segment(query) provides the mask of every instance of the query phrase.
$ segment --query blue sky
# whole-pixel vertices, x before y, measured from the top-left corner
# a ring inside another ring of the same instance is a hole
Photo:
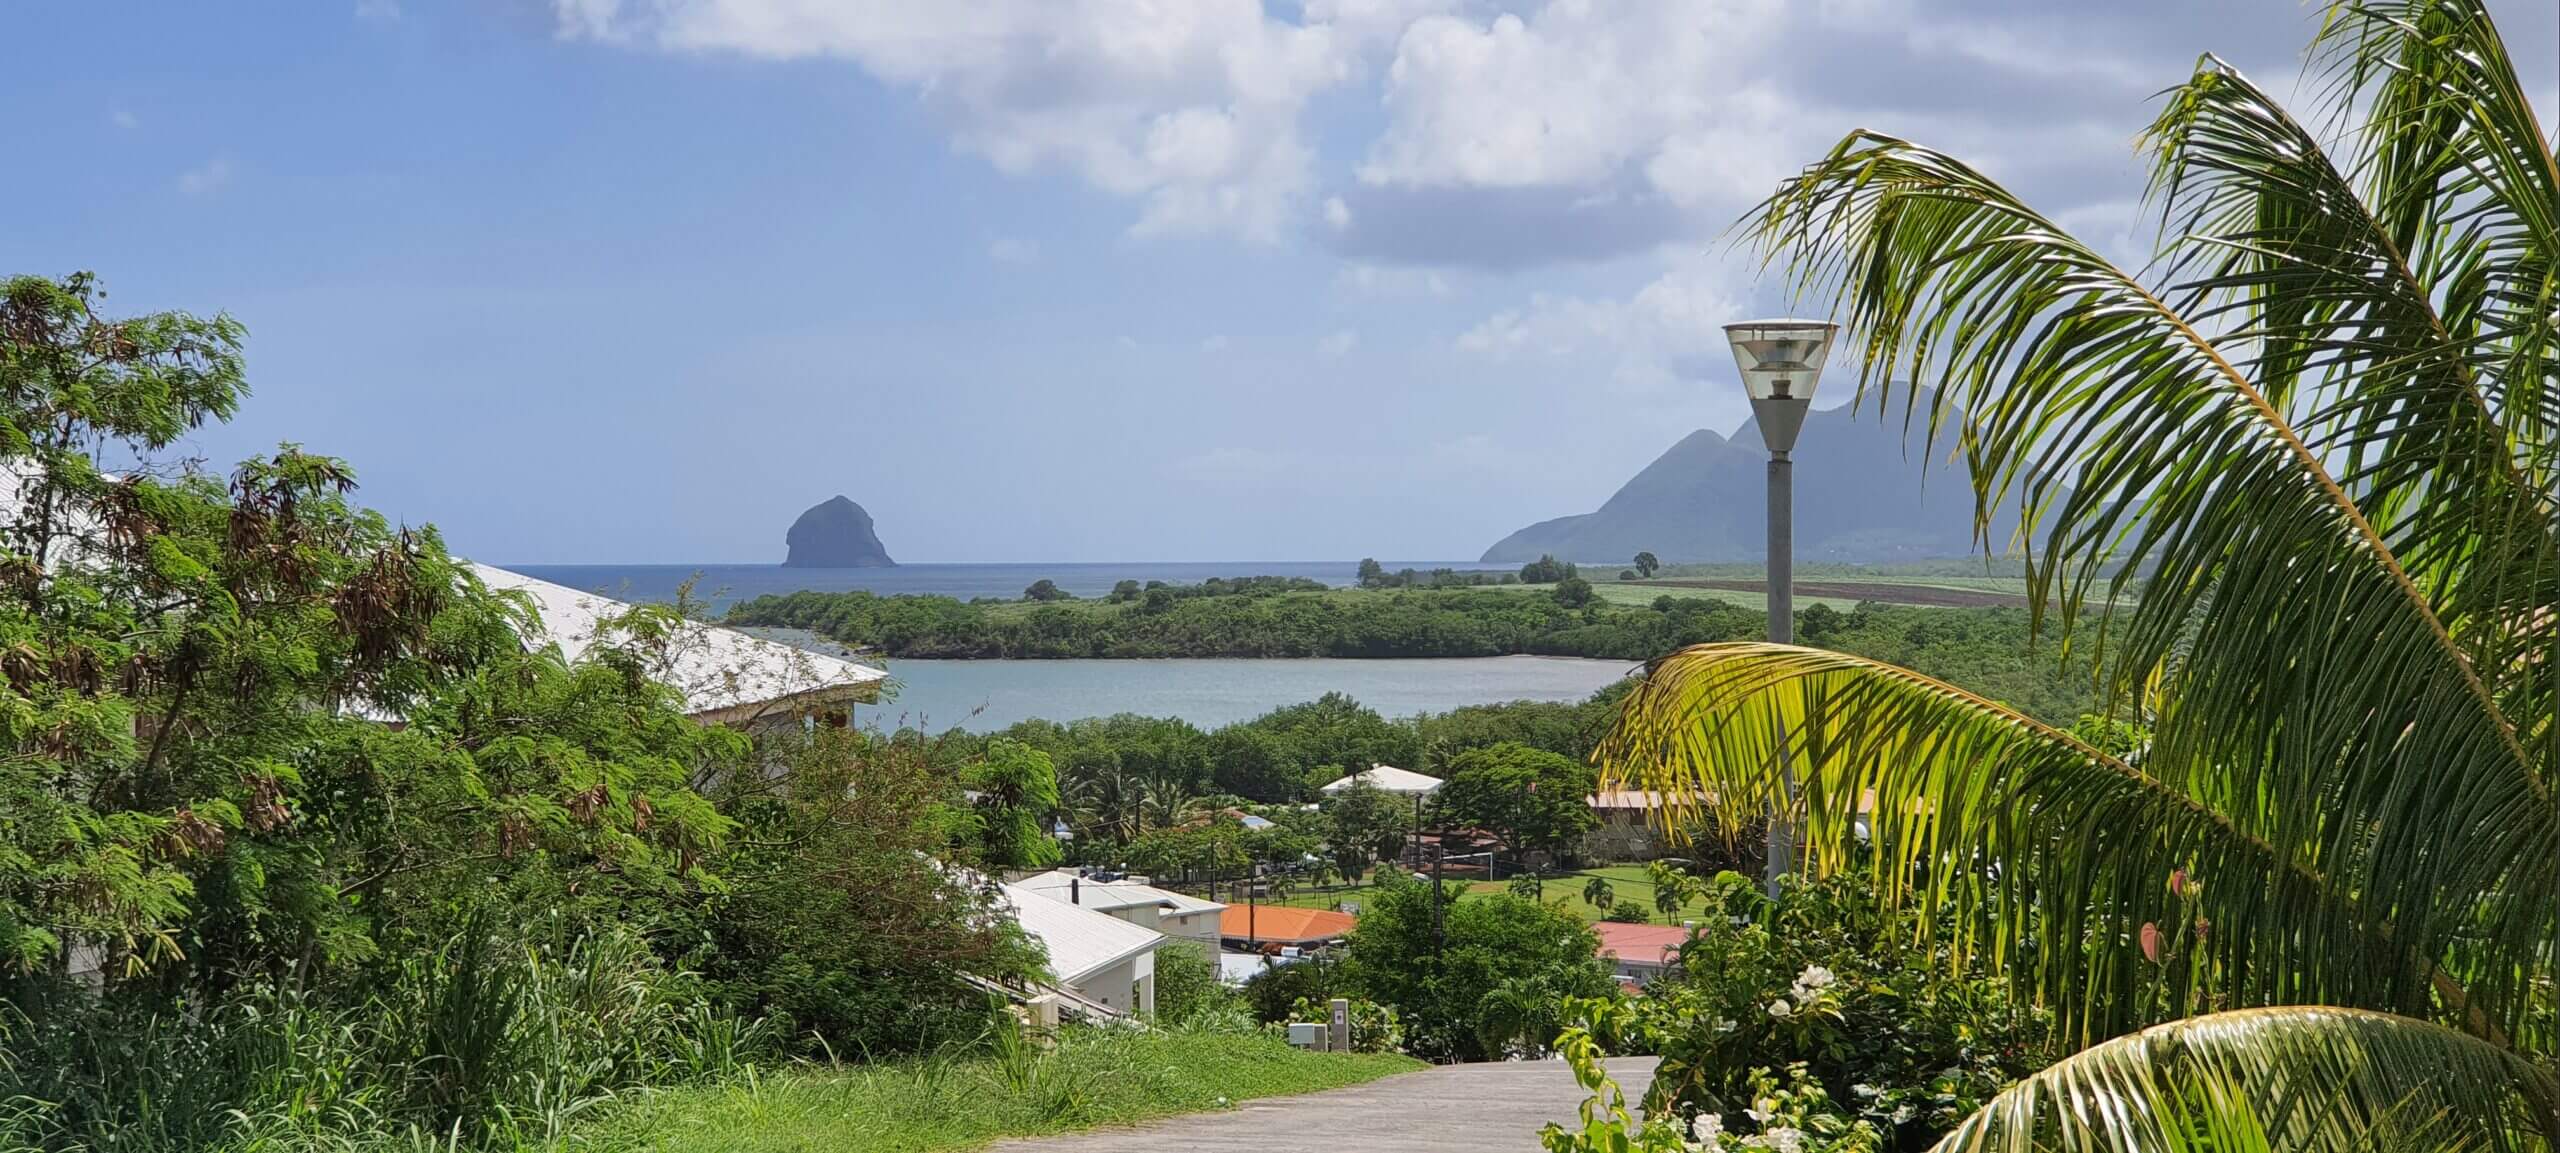
[[[502,563],[775,561],[798,510],[839,491],[865,504],[901,560],[934,561],[1469,557],[1522,523],[1587,509],[1693,427],[1733,428],[1744,411],[1714,323],[1783,306],[1713,239],[1773,178],[1861,123],[1970,155],[2103,244],[2131,251],[2138,234],[2131,136],[2200,50],[2218,50],[2266,79],[2291,81],[2310,15],[2290,0],[2070,0],[1532,0],[988,0],[970,5],[812,0],[371,0],[254,6],[113,3],[13,7],[0,40],[0,102],[10,107],[0,269],[99,272],[117,310],[229,311],[250,328],[251,402],[187,448],[220,465],[289,439],[354,461],[369,501],[400,520],[438,523],[457,550]],[[2549,92],[2559,36],[2548,0],[2495,4],[2530,79]]]

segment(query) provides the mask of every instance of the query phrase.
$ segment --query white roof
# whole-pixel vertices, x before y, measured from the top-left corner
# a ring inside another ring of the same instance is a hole
[[[1071,985],[1094,972],[1135,954],[1151,951],[1166,939],[1162,934],[1101,913],[1041,895],[1011,883],[998,886],[1022,928],[1045,946],[1053,976]]]
[[[1214,912],[1224,910],[1225,904],[1150,886],[1123,881],[1099,882],[1088,879],[1080,880],[1074,869],[1058,869],[1033,875],[1011,882],[1012,886],[1061,902],[1069,902],[1072,893],[1075,903],[1089,909],[1105,911],[1148,905],[1155,905],[1176,913]]]
[[[664,666],[651,674],[682,693],[688,713],[702,719],[725,721],[750,719],[767,708],[798,699],[830,700],[868,698],[887,674],[882,670],[714,625],[688,622],[671,646]],[[556,643],[565,658],[575,661],[596,639],[603,619],[630,609],[626,603],[483,564],[471,563],[472,572],[492,591],[519,591],[533,599],[544,635],[526,639]]]
[[[1299,958],[1282,958],[1264,954],[1221,951],[1218,956],[1220,981],[1225,984],[1240,986],[1265,969],[1293,962]]]
[[[1348,790],[1355,782],[1364,783],[1386,792],[1411,795],[1426,795],[1435,791],[1443,782],[1438,778],[1386,765],[1375,765],[1369,770],[1341,778],[1323,786],[1321,791],[1328,794]]]

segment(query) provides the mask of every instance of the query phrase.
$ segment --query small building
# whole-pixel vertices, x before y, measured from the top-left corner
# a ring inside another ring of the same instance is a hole
[[[1579,847],[1581,857],[1599,861],[1624,861],[1651,860],[1661,855],[1665,847],[1663,837],[1667,816],[1679,816],[1678,806],[1666,811],[1666,794],[1652,790],[1604,790],[1587,797],[1587,803],[1598,819],[1594,827],[1584,834]],[[1688,806],[1688,813],[1695,814],[1700,801]]]
[[[888,674],[883,670],[724,627],[688,621],[673,632],[650,676],[682,693],[686,712],[700,722],[754,729],[794,723],[850,724],[854,704],[874,702]],[[575,661],[604,634],[607,621],[633,609],[630,604],[477,562],[468,565],[473,575],[490,591],[521,593],[534,607],[540,632],[525,638],[529,644],[553,643],[565,659]]]
[[[1444,782],[1439,778],[1383,764],[1375,764],[1369,769],[1340,778],[1321,787],[1321,793],[1333,794],[1348,790],[1356,785],[1366,785],[1389,793],[1419,798],[1435,792]]]
[[[1194,942],[1213,960],[1219,949],[1223,904],[1129,880],[1095,881],[1068,867],[1029,875],[1011,882],[1011,886],[1052,900],[1075,905],[1163,934],[1169,938]]]
[[[1337,945],[1356,926],[1357,917],[1340,912],[1275,905],[1227,905],[1221,916],[1220,935],[1227,949],[1244,952],[1277,952],[1286,948],[1303,952]]]
[[[1010,884],[999,885],[1003,899],[1023,931],[1044,945],[1052,978],[1079,997],[1119,1013],[1146,1016],[1155,1012],[1155,955],[1166,936],[1127,921]]]
[[[1652,980],[1678,964],[1678,951],[1688,940],[1689,930],[1678,926],[1600,922],[1591,926],[1599,939],[1597,955],[1612,962],[1615,974],[1621,979],[1638,983]]]

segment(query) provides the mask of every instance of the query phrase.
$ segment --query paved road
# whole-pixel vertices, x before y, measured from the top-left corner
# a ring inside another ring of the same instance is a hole
[[[1454,1153],[1536,1153],[1538,1129],[1549,1120],[1570,1124],[1585,1095],[1561,1061],[1435,1067],[1328,1092],[1244,1102],[1232,1111],[1187,1115],[1141,1126],[997,1143],[989,1153]],[[1649,1083],[1653,1057],[1611,1060],[1607,1065],[1632,1097]]]

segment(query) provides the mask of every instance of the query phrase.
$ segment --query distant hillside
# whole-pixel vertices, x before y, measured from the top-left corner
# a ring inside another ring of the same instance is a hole
[[[1899,404],[1882,420],[1872,405],[1856,416],[1845,407],[1810,414],[1795,451],[1796,556],[1801,560],[1881,564],[1973,554],[1973,495],[1963,467],[1942,461],[1952,444],[1942,437],[1939,464],[1923,471],[1925,427],[1913,427],[1906,443]],[[1709,430],[1694,431],[1643,469],[1596,511],[1546,520],[1516,531],[1484,552],[1483,563],[1521,563],[1549,554],[1568,560],[1623,564],[1638,551],[1651,551],[1666,562],[1759,561],[1765,550],[1765,452],[1756,424],[1747,423],[1729,439]],[[2013,511],[1994,524],[1994,544],[2004,545],[2017,523]]]

